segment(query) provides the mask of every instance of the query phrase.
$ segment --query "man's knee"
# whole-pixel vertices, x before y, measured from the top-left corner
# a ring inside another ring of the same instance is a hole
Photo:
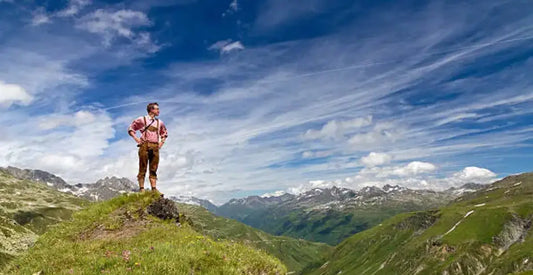
[[[157,181],[157,175],[156,171],[150,171],[149,178],[152,179],[156,179]]]

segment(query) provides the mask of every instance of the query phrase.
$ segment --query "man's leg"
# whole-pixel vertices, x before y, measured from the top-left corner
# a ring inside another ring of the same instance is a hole
[[[157,190],[156,188],[157,176],[157,172],[159,160],[159,150],[156,143],[156,145],[150,151],[150,162],[149,167],[150,173],[149,177],[152,190]]]
[[[148,162],[148,152],[146,144],[142,144],[139,148],[139,170],[137,178],[138,178],[139,185],[140,191],[144,191],[144,186],[145,176],[147,168]]]

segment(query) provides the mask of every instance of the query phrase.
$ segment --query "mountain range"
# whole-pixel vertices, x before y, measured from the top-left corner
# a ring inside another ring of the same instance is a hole
[[[48,186],[61,192],[73,194],[78,197],[92,201],[107,200],[123,193],[138,191],[138,185],[126,178],[108,177],[101,179],[94,183],[88,183],[68,184],[61,178],[46,171],[29,169],[22,169],[10,166],[4,168],[0,167],[0,171],[9,174],[16,178],[24,180],[29,180],[46,184]]]
[[[333,245],[354,234],[372,227],[384,220],[400,213],[431,209],[443,206],[464,194],[478,190],[483,189],[484,185],[470,183],[458,188],[451,188],[444,191],[422,190],[413,190],[405,187],[386,185],[381,188],[374,186],[365,187],[357,191],[345,188],[334,187],[328,188],[316,188],[297,195],[285,193],[278,196],[250,196],[245,198],[233,199],[213,211],[218,215],[234,219],[276,235],[283,235],[326,243]]]

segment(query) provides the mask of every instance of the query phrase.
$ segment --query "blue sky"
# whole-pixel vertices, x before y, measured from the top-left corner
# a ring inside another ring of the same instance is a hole
[[[357,189],[369,185],[399,184],[413,188],[446,188],[469,182],[487,182],[510,174],[531,171],[533,102],[533,7],[530,1],[345,1],[220,0],[96,1],[87,0],[32,1],[0,0],[0,118],[5,134],[0,136],[0,165],[47,170],[64,178],[70,183],[91,182],[106,176],[122,176],[135,180],[137,165],[136,146],[125,130],[134,118],[144,114],[146,103],[154,101],[160,102],[162,120],[169,126],[169,138],[162,151],[159,171],[160,187],[167,194],[192,195],[222,203],[230,198],[281,190],[296,193],[315,187],[341,186]]]

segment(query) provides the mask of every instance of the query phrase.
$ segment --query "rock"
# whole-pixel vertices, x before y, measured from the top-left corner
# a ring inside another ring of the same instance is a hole
[[[499,248],[498,255],[500,255],[505,251],[512,245],[517,242],[523,242],[532,224],[532,217],[524,219],[515,214],[513,214],[512,218],[505,224],[503,229],[498,235],[493,237],[493,241]]]
[[[147,208],[147,212],[152,215],[164,220],[173,219],[178,223],[179,221],[179,213],[177,208],[175,202],[169,199],[163,198],[162,197],[150,204]]]

